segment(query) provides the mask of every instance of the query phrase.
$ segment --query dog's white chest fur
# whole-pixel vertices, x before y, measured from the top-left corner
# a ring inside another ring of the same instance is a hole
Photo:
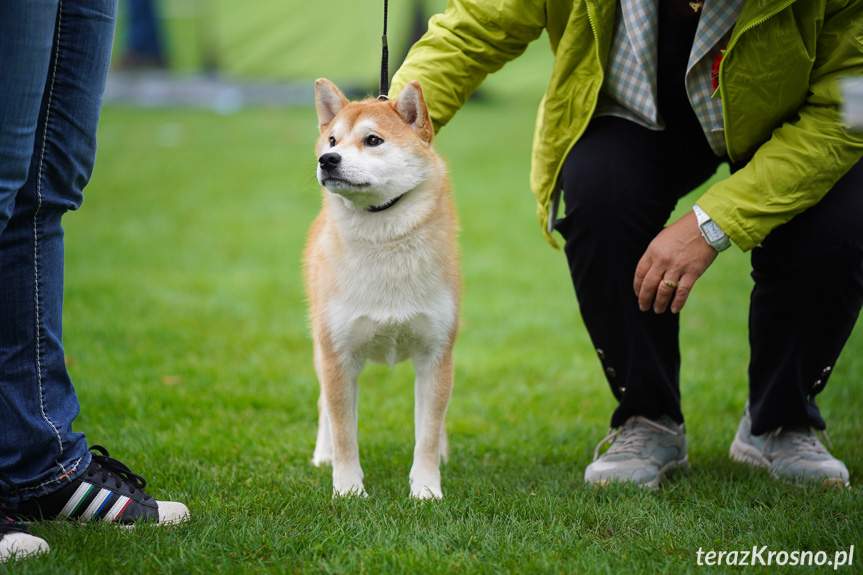
[[[333,278],[331,297],[324,302],[327,327],[334,338],[334,345],[340,352],[350,354],[358,361],[367,360],[392,365],[417,355],[427,354],[438,349],[448,340],[457,320],[457,305],[451,285],[446,284],[440,255],[433,252],[421,236],[388,245],[348,245]]]

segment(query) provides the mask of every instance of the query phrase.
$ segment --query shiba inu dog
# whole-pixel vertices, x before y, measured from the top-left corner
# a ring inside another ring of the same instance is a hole
[[[431,146],[434,132],[419,83],[411,81],[394,100],[366,100],[352,103],[327,79],[316,81],[316,103],[320,133],[317,148],[317,177],[323,188],[323,207],[309,233],[304,260],[314,346],[314,364],[321,387],[318,434],[312,462],[317,466],[332,462],[334,495],[365,495],[357,438],[358,412],[358,377],[367,360],[391,365],[412,358],[415,370],[415,446],[410,478],[410,495],[419,499],[442,498],[440,462],[449,456],[444,421],[453,383],[453,347],[457,330],[460,300],[460,278],[456,250],[457,221],[445,164]]]

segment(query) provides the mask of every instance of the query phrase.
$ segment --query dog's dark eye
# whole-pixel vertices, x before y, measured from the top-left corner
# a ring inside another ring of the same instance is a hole
[[[365,140],[366,145],[373,147],[381,145],[384,141],[383,139],[375,135],[369,135]]]
[[[333,137],[335,136],[330,136],[329,139],[329,143],[331,147],[335,146],[336,144],[336,139]]]

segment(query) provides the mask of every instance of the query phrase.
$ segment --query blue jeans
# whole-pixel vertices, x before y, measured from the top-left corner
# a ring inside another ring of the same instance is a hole
[[[126,4],[128,21],[126,43],[126,49],[127,53],[145,57],[150,57],[161,59],[163,55],[161,33],[154,0],[129,0]]]
[[[65,366],[62,333],[64,248],[61,218],[66,211],[79,208],[95,162],[97,125],[113,39],[117,0],[1,0],[0,5],[0,470],[20,486],[26,498],[50,493],[86,470],[91,461],[85,436],[71,429],[80,407]]]

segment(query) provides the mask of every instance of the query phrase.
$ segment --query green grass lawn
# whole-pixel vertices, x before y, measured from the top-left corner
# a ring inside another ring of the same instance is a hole
[[[0,573],[234,573],[238,572],[333,573],[662,573],[698,572],[697,550],[732,551],[767,545],[772,550],[840,551],[856,545],[854,573],[863,562],[860,490],[837,492],[787,486],[728,461],[727,452],[746,400],[748,256],[734,249],[724,253],[697,286],[682,318],[682,390],[693,470],[675,475],[654,493],[623,487],[594,491],[581,480],[615,405],[578,314],[562,253],[547,246],[540,233],[527,180],[535,101],[532,97],[502,98],[492,85],[485,100],[471,104],[441,133],[437,144],[450,163],[460,217],[464,290],[462,327],[456,349],[456,384],[448,416],[452,460],[443,470],[445,500],[423,504],[409,500],[407,477],[413,449],[413,373],[409,365],[367,367],[360,384],[360,446],[369,499],[332,499],[330,471],[310,465],[315,436],[317,393],[299,264],[306,231],[320,206],[319,189],[314,178],[316,121],[313,109],[247,110],[227,117],[201,111],[106,109],[101,122],[99,160],[81,212],[67,216],[66,350],[83,409],[76,426],[149,481],[151,494],[188,503],[193,517],[188,525],[170,529],[51,524],[32,527],[54,548],[48,556],[0,567]],[[863,457],[858,412],[863,385],[863,330],[857,327],[821,401],[835,449],[860,485]]]

